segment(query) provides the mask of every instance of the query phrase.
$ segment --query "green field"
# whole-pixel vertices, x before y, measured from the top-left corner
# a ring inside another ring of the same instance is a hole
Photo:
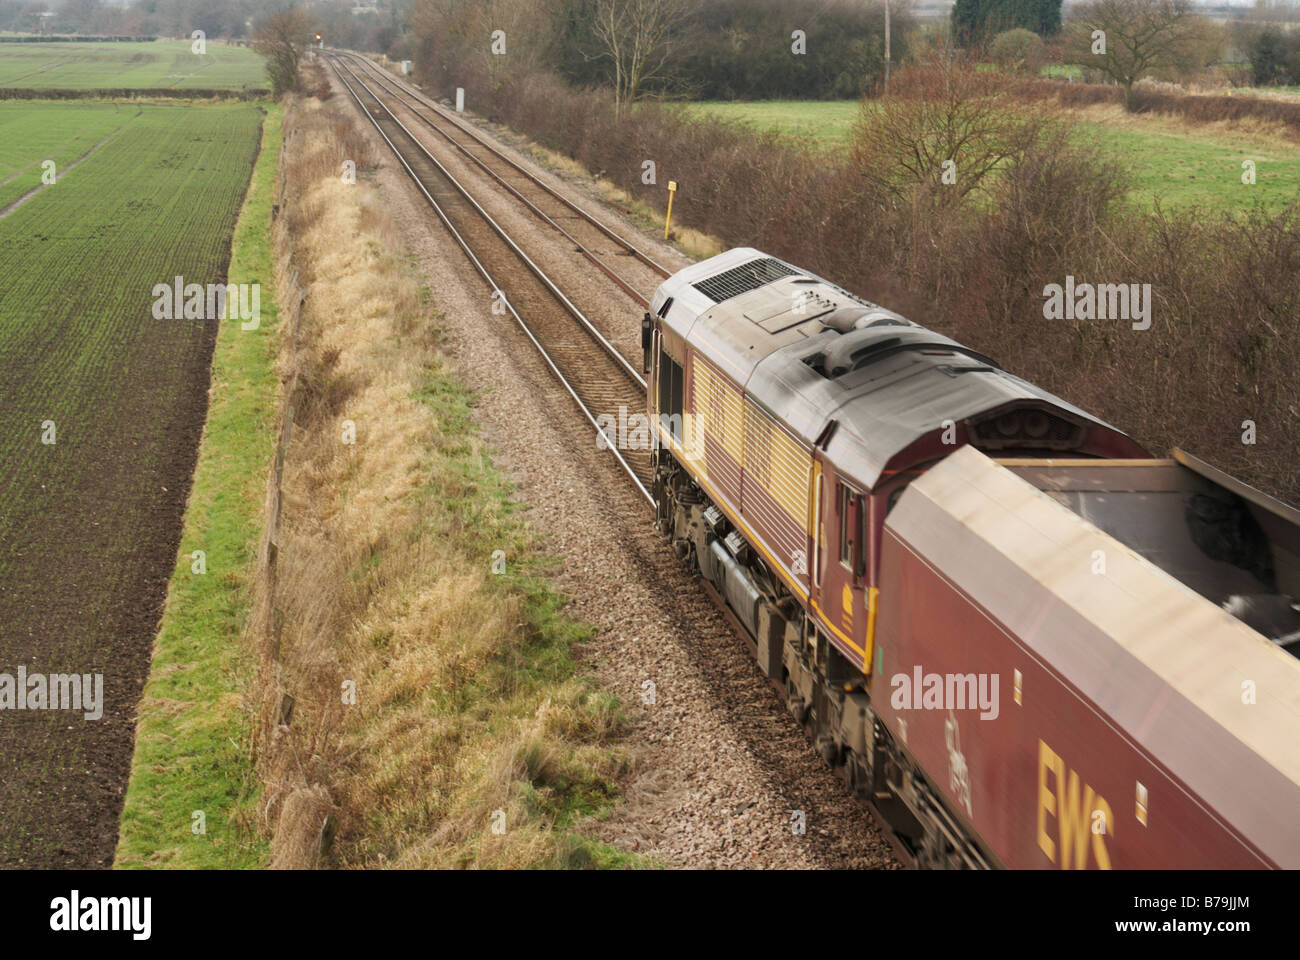
[[[688,109],[730,120],[734,120],[758,130],[773,130],[819,150],[837,148],[848,142],[853,125],[859,114],[859,102],[854,100],[841,101],[745,101],[739,102],[707,101],[691,104]]]
[[[204,55],[193,54],[191,41],[162,40],[133,42],[0,43],[0,88],[41,88],[74,89],[123,88],[227,89],[264,88],[267,84],[262,56],[248,48],[234,47],[208,40]]]
[[[1041,71],[1041,76],[1052,77],[1072,77],[1079,78],[1083,76],[1083,71],[1082,67],[1075,65],[1066,65],[1050,64],[1043,67]]]
[[[1274,86],[1242,88],[1241,93],[1253,95],[1266,95],[1270,94],[1279,95],[1289,98],[1293,98],[1300,97],[1300,85],[1293,85],[1289,86]]]
[[[109,400],[97,375],[119,370],[131,350],[197,340],[193,328],[176,332],[177,323],[151,319],[152,286],[181,273],[204,283],[222,278],[234,221],[249,175],[262,113],[250,103],[194,106],[0,102],[0,131],[20,113],[19,125],[42,124],[64,135],[79,123],[95,129],[65,156],[116,128],[117,134],[86,162],[0,221],[0,372],[21,371],[27,394],[39,394],[40,408],[78,414],[91,402]],[[12,465],[33,454],[21,429],[0,428],[0,459]],[[34,144],[8,148],[6,163],[27,169],[49,152]],[[0,411],[0,423],[27,405],[27,397],[9,395]]]
[[[1133,198],[1149,202],[1157,198],[1170,207],[1196,206],[1229,210],[1243,208],[1257,201],[1275,209],[1300,201],[1300,150],[1284,142],[1265,147],[1256,142],[1170,130],[1146,131],[1116,128],[1096,123],[1083,123],[1086,139],[1112,151],[1130,172],[1134,185]],[[1255,163],[1255,185],[1242,184],[1243,164],[1247,159]]]
[[[1155,120],[1146,125],[1137,120],[1124,127],[1084,120],[1079,125],[1082,140],[1106,146],[1131,173],[1134,185],[1131,200],[1148,204],[1155,198],[1172,208],[1194,205],[1233,209],[1258,201],[1275,208],[1300,200],[1300,150],[1282,141],[1263,147],[1258,140],[1183,130]],[[797,101],[771,101],[763,102],[700,102],[687,108],[700,113],[735,120],[758,129],[775,130],[817,150],[833,150],[846,144],[860,109],[858,101],[809,102]],[[1255,162],[1256,185],[1246,186],[1241,182],[1243,160]]]
[[[104,715],[100,722],[72,721],[52,710],[0,724],[0,752],[6,772],[0,784],[0,866],[89,866],[110,864],[134,731],[134,710],[147,669],[166,579],[175,562],[177,536],[207,401],[209,361],[218,321],[155,319],[153,287],[178,275],[203,284],[225,279],[233,231],[257,149],[264,112],[246,103],[117,105],[43,101],[0,104],[0,121],[26,131],[44,125],[51,135],[5,146],[6,169],[27,169],[50,151],[69,156],[117,131],[80,165],[0,218],[0,587],[0,662],[103,675]],[[67,150],[67,134],[81,125],[91,132]]]
[[[42,185],[43,161],[53,160],[55,174],[61,176],[68,166],[76,162],[108,138],[123,130],[143,109],[135,105],[111,105],[76,102],[57,104],[58,109],[48,109],[19,101],[2,101],[0,105],[0,211],[27,192]]]
[[[263,291],[260,333],[254,336],[229,322],[220,330],[212,363],[213,393],[178,553],[148,681],[141,701],[133,762],[115,861],[115,867],[248,868],[265,865],[266,846],[237,825],[250,819],[257,781],[248,758],[249,716],[238,696],[240,680],[253,674],[241,636],[252,606],[251,580],[259,533],[267,469],[274,452],[278,313],[272,290],[271,211],[281,138],[281,107],[273,106],[264,125],[262,146],[233,241],[229,277],[232,282],[259,282]],[[205,551],[208,575],[194,575],[191,556],[196,549]],[[205,832],[191,830],[193,810],[205,811]]]

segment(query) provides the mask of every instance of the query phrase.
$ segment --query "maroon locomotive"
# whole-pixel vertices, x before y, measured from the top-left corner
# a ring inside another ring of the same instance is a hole
[[[1300,513],[1185,455],[1158,460],[1117,429],[1002,370],[987,357],[755,249],[736,249],[683,270],[662,284],[651,303],[649,407],[657,433],[654,488],[659,529],[710,584],[749,632],[762,672],[784,685],[791,711],[921,865],[983,867],[1300,866],[1300,749],[1295,736],[1300,709]]]

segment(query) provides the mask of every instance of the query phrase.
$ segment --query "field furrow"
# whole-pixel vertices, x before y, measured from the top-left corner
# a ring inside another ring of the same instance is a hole
[[[253,105],[131,107],[131,113],[100,103],[109,130],[140,111],[69,177],[44,190],[0,222],[0,669],[104,674],[104,719],[91,722],[65,712],[7,712],[0,723],[0,757],[7,774],[0,783],[0,865],[93,866],[110,863],[131,750],[134,714],[170,570],[206,405],[209,360],[217,321],[154,319],[152,288],[178,275],[202,284],[224,280],[231,235],[257,148],[262,113]],[[26,109],[56,118],[66,104],[40,104]]]

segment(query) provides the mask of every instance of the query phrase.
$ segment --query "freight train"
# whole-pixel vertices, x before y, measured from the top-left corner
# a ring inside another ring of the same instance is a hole
[[[659,286],[643,324],[649,416],[655,431],[653,492],[658,530],[721,598],[748,635],[761,672],[783,690],[790,710],[824,757],[874,810],[909,860],[930,868],[1300,867],[1300,604],[1300,512],[1182,452],[1158,459],[1118,429],[1001,369],[987,357],[776,258],[743,247],[692,265]]]

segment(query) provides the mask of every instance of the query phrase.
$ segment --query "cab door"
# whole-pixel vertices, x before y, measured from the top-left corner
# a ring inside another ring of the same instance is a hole
[[[824,484],[821,459],[814,455],[811,467],[809,509],[807,524],[807,535],[808,550],[806,568],[808,579],[808,597],[813,604],[819,601],[823,571],[825,539],[823,519],[824,505]]]
[[[818,477],[819,483],[821,514],[818,529],[821,540],[814,576],[820,574],[818,594],[814,608],[824,628],[843,653],[860,666],[864,659],[863,638],[866,632],[866,607],[863,597],[867,571],[864,534],[865,520],[869,514],[869,498],[859,486],[835,474],[832,469],[823,468]]]

